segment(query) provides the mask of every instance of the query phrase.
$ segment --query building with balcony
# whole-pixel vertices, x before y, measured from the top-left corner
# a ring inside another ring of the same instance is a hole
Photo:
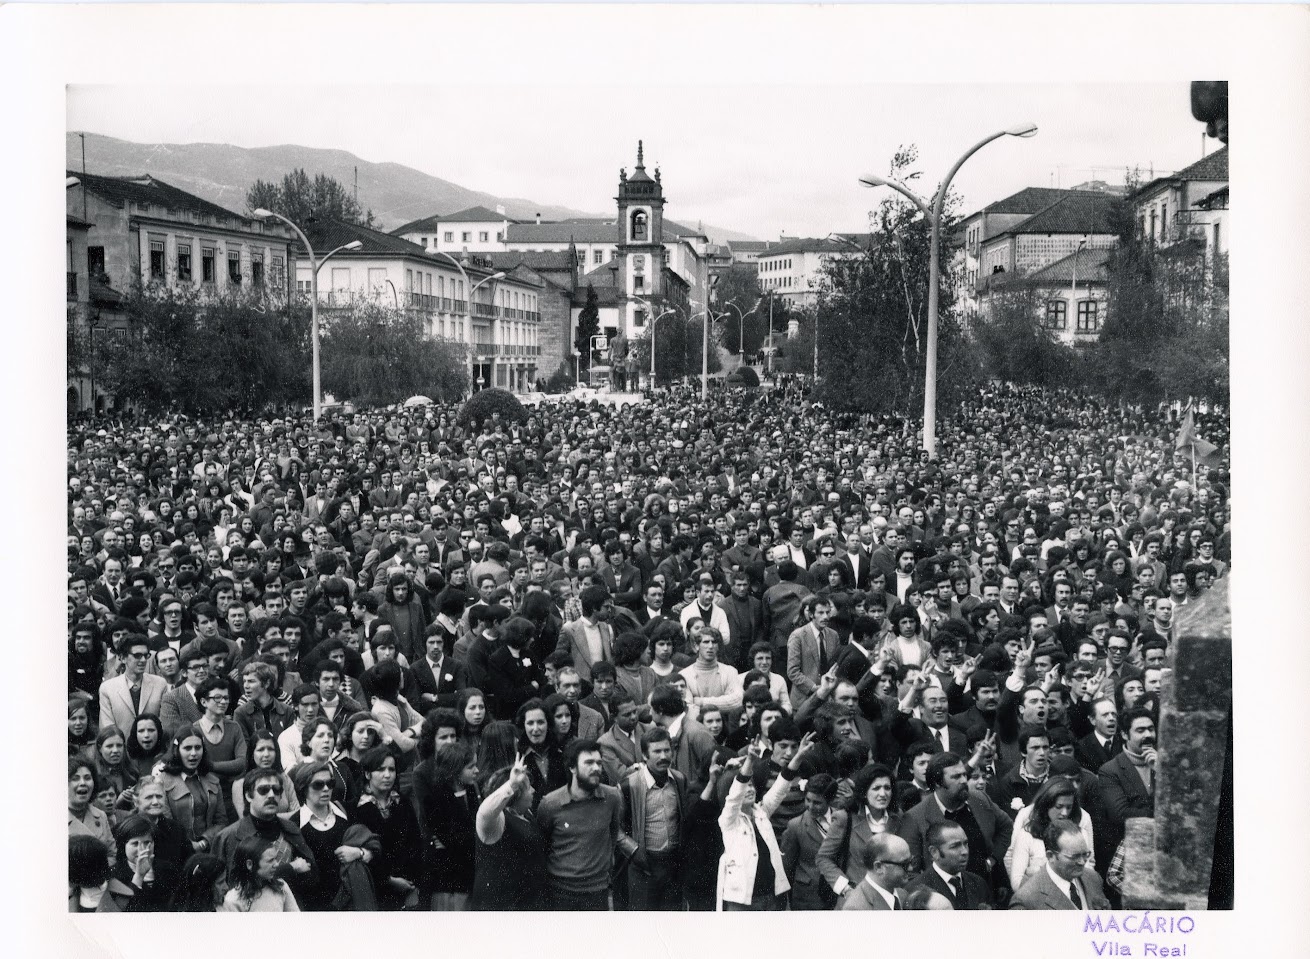
[[[111,177],[66,170],[71,185],[66,191],[67,217],[69,323],[78,324],[72,332],[87,338],[88,368],[68,383],[68,403],[73,411],[113,409],[114,399],[97,386],[94,368],[97,346],[107,338],[122,338],[131,334],[119,304],[137,283],[220,294],[242,291],[285,297],[289,290],[290,231],[281,225],[252,220],[150,176]]]
[[[1224,148],[1169,176],[1157,177],[1134,191],[1128,198],[1137,226],[1138,235],[1163,250],[1188,241],[1204,253],[1207,262],[1228,252],[1227,225],[1229,193],[1228,170],[1228,148]]]
[[[544,282],[527,270],[498,268],[486,255],[462,254],[451,259],[391,234],[340,221],[325,221],[306,225],[305,233],[320,260],[318,287],[320,310],[330,317],[334,310],[348,310],[365,303],[401,308],[420,319],[428,336],[456,343],[469,358],[471,380],[475,390],[494,385],[517,392],[530,391],[538,373],[540,306]],[[296,243],[295,279],[297,292],[307,296],[311,292],[312,263]],[[358,249],[341,249],[358,240]],[[490,279],[497,271],[506,273],[503,278]]]

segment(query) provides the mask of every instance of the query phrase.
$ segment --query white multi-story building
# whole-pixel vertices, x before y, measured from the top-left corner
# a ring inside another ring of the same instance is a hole
[[[1132,204],[1139,235],[1162,249],[1189,240],[1203,244],[1207,261],[1211,261],[1216,253],[1222,255],[1228,251],[1227,223],[1229,194],[1228,169],[1228,149],[1225,147],[1172,175],[1156,178],[1134,191],[1127,200]]]
[[[777,296],[795,307],[806,308],[816,306],[821,289],[824,269],[831,260],[860,256],[869,243],[868,236],[840,234],[831,234],[824,238],[784,238],[776,243],[770,243],[765,250],[758,252],[755,259],[761,291]]]
[[[358,240],[360,247],[354,250],[339,249],[321,266],[318,279],[320,305],[327,310],[346,309],[359,302],[373,302],[404,309],[419,315],[429,336],[443,338],[465,346],[474,390],[493,385],[518,392],[532,389],[538,370],[541,279],[517,268],[498,271],[488,259],[472,253],[456,256],[463,270],[446,258],[398,237],[354,224],[329,221],[314,224],[307,236],[319,256]],[[296,289],[305,296],[310,293],[312,266],[297,246]],[[496,272],[505,272],[503,278],[491,279]]]
[[[493,211],[481,206],[475,206],[446,216],[435,216],[414,221],[392,231],[391,233],[428,250],[458,253],[503,251],[509,226],[514,220],[506,216],[503,206]]]

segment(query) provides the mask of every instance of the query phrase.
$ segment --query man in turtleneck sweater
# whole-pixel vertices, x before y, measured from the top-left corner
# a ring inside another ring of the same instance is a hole
[[[692,702],[699,707],[716,706],[727,711],[741,707],[743,693],[742,680],[736,668],[717,660],[723,640],[718,630],[708,626],[700,633],[697,643],[697,660],[680,671],[685,678]]]

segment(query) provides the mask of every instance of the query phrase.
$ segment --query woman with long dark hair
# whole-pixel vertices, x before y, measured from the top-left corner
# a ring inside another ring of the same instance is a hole
[[[518,733],[511,721],[497,720],[486,724],[477,747],[477,759],[484,776],[512,765],[518,754]],[[482,789],[485,796],[489,790]]]
[[[413,709],[401,692],[404,675],[398,663],[393,660],[386,660],[373,667],[366,675],[366,684],[373,697],[371,712],[381,725],[383,737],[391,742],[398,751],[398,760],[405,769],[411,766],[423,720],[422,714]]]
[[[299,912],[300,908],[293,893],[285,881],[276,877],[280,866],[277,844],[256,834],[244,840],[237,846],[228,879],[230,887],[224,898],[222,911],[241,912]]]
[[[186,859],[168,911],[177,912],[220,912],[228,889],[225,864],[219,857],[208,854],[195,854]]]
[[[564,762],[563,751],[555,739],[551,714],[543,700],[534,698],[523,704],[516,713],[515,722],[519,737],[519,750],[525,757],[528,774],[534,793],[534,807],[544,795],[568,783],[569,774]]]
[[[380,841],[371,833],[353,827],[347,813],[332,797],[337,785],[336,776],[326,761],[308,761],[296,766],[293,776],[302,805],[299,815],[300,833],[318,865],[316,883],[302,887],[299,904],[303,911],[326,911],[345,908],[376,909],[375,891],[371,873],[366,869],[353,879],[362,880],[366,888],[354,888],[354,881],[348,886],[343,874],[346,868],[362,862],[367,867],[381,852]],[[344,900],[348,895],[351,906],[346,907]],[[366,895],[368,902],[356,897]]]
[[[488,716],[485,696],[480,689],[470,686],[460,691],[457,698],[456,710],[463,721],[463,730],[460,737],[476,751]]]
[[[219,779],[211,770],[202,735],[189,725],[178,731],[173,738],[168,755],[158,778],[165,789],[170,815],[180,825],[191,844],[193,852],[209,852],[218,834],[227,825],[227,816]]]
[[[571,739],[577,738],[580,712],[576,703],[559,693],[553,693],[545,698],[544,705],[551,722],[551,727],[555,743],[562,751]]]
[[[155,830],[152,822],[146,816],[130,815],[114,831],[116,854],[116,861],[111,870],[111,876],[132,893],[123,897],[118,907],[125,912],[161,912],[167,907],[169,890],[163,876],[157,874],[155,867]]]
[[[1086,840],[1088,849],[1093,849],[1093,827],[1090,816],[1084,814],[1080,804],[1078,784],[1071,778],[1063,776],[1051,776],[1037,791],[1031,804],[1019,810],[1015,820],[1011,842],[1004,858],[1012,889],[1019,889],[1023,882],[1040,871],[1047,861],[1044,837],[1052,822],[1067,819],[1078,825]]]
[[[68,701],[68,756],[88,756],[94,747],[95,736],[92,731],[88,700],[80,696],[71,696]]]
[[[437,748],[429,768],[416,775],[415,798],[420,829],[423,839],[425,889],[433,911],[463,911],[473,883],[474,861],[474,817],[478,807],[477,782],[478,769],[473,751],[467,743],[457,741]]]
[[[379,878],[379,898],[385,908],[412,908],[420,902],[418,890],[422,872],[422,838],[414,808],[399,795],[397,766],[392,750],[384,746],[375,746],[364,753],[359,764],[364,777],[364,788],[355,810],[355,821],[366,827],[378,837],[381,845],[381,857],[374,870]]]
[[[133,764],[139,775],[146,775],[154,772],[160,767],[167,756],[169,745],[160,717],[153,713],[140,713],[134,720],[127,738],[127,757]]]

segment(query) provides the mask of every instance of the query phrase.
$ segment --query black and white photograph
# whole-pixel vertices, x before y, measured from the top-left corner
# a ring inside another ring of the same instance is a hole
[[[58,226],[54,172],[62,174],[66,297],[29,295],[44,346],[22,352],[40,386],[42,498],[43,558],[56,563],[49,523],[64,520],[63,570],[26,560],[20,579],[64,580],[66,623],[36,625],[50,663],[30,697],[44,729],[43,793],[54,790],[55,681],[67,666],[67,831],[36,853],[50,873],[44,915],[65,913],[92,953],[128,949],[93,912],[148,932],[178,913],[306,912],[280,922],[329,947],[333,930],[495,950],[495,935],[531,935],[514,917],[419,916],[425,913],[564,913],[542,929],[656,938],[632,948],[694,951],[704,929],[727,947],[749,927],[693,913],[1007,912],[952,929],[1000,933],[982,951],[1050,929],[1058,955],[1227,955],[1233,914],[1262,896],[1249,867],[1278,848],[1264,798],[1303,745],[1270,752],[1296,719],[1234,733],[1235,674],[1247,675],[1244,724],[1307,664],[1260,647],[1268,630],[1299,632],[1281,563],[1260,562],[1300,498],[1269,490],[1244,450],[1300,456],[1296,388],[1274,383],[1303,344],[1242,298],[1270,279],[1272,239],[1251,226],[1278,191],[1244,167],[1261,107],[1223,58],[1172,51],[1167,70],[1138,63],[1129,8],[1099,9],[1125,38],[1116,69],[1023,72],[999,62],[1109,42],[1093,8],[1003,8],[1015,33],[973,8],[899,10],[874,30],[873,8],[600,6],[156,7],[132,63],[46,76],[42,141],[45,238]],[[927,919],[753,918],[794,948],[854,949],[869,936],[933,935]],[[830,67],[859,26],[917,69]],[[1189,32],[1256,57],[1257,38],[1215,35],[1237,12],[1191,8]],[[202,40],[221,13],[268,13],[269,29],[229,24]],[[986,63],[935,67],[968,49],[973,22]],[[687,72],[695,53],[732,47],[726,60]],[[103,18],[105,52],[131,25]],[[406,30],[436,43],[425,67]],[[1036,939],[1003,955],[1046,955]]]

